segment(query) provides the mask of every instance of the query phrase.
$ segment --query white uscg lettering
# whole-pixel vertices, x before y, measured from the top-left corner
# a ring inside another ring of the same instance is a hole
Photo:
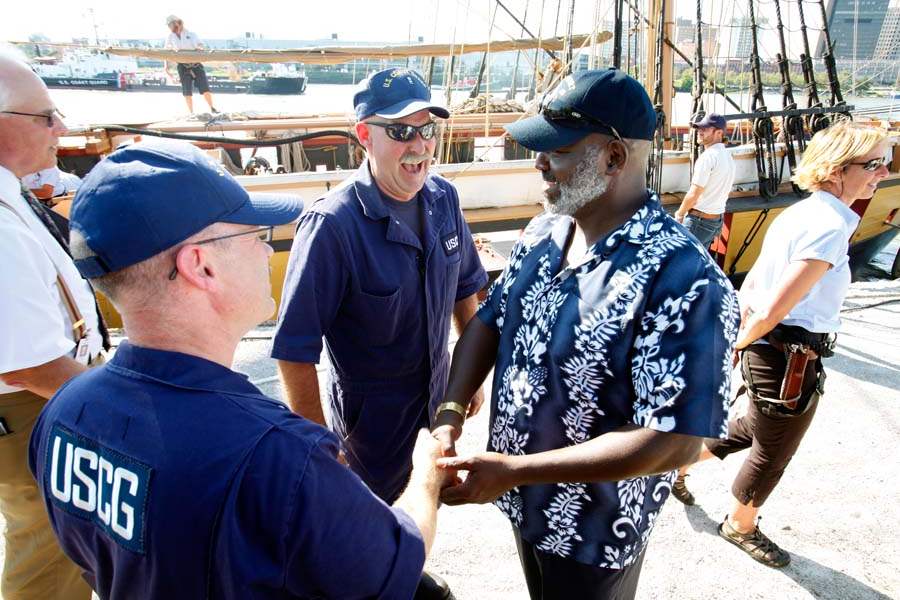
[[[455,253],[459,248],[459,237],[455,231],[442,239],[445,252],[448,255]]]
[[[51,430],[45,474],[49,474],[49,488],[54,504],[71,513],[89,519],[106,531],[120,544],[136,551],[143,552],[144,511],[150,478],[150,470],[148,466],[131,458],[106,448],[91,440],[73,434],[56,424]]]

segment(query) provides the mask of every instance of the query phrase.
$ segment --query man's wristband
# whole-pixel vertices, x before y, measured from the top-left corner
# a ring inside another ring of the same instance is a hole
[[[446,411],[450,411],[455,412],[461,416],[464,421],[466,417],[467,408],[461,404],[457,402],[444,402],[439,405],[436,410],[435,415],[435,419],[442,412]]]

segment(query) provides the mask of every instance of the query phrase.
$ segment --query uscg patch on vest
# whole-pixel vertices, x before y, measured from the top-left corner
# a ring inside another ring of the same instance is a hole
[[[78,517],[92,521],[120,545],[136,553],[144,554],[145,519],[151,471],[149,466],[103,446],[94,441],[75,434],[59,425],[53,425],[48,442],[44,474],[45,482],[45,493],[49,491],[51,501],[60,508]]]
[[[447,235],[442,238],[442,245],[446,254],[449,256],[459,251],[459,240],[457,232],[454,231]]]

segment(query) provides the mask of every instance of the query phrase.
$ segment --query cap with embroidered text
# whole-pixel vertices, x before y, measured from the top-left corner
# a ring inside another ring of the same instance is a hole
[[[392,68],[375,73],[363,81],[353,99],[357,120],[362,120],[373,115],[387,119],[398,119],[422,110],[428,110],[433,114],[441,118],[449,118],[449,112],[445,107],[431,102],[431,92],[421,75],[414,70],[398,68]]]

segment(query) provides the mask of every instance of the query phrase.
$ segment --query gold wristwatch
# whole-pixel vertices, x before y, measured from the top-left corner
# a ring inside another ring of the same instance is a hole
[[[437,408],[435,414],[435,420],[441,412],[450,411],[455,412],[461,416],[464,421],[466,417],[467,408],[461,404],[457,402],[442,402]]]

